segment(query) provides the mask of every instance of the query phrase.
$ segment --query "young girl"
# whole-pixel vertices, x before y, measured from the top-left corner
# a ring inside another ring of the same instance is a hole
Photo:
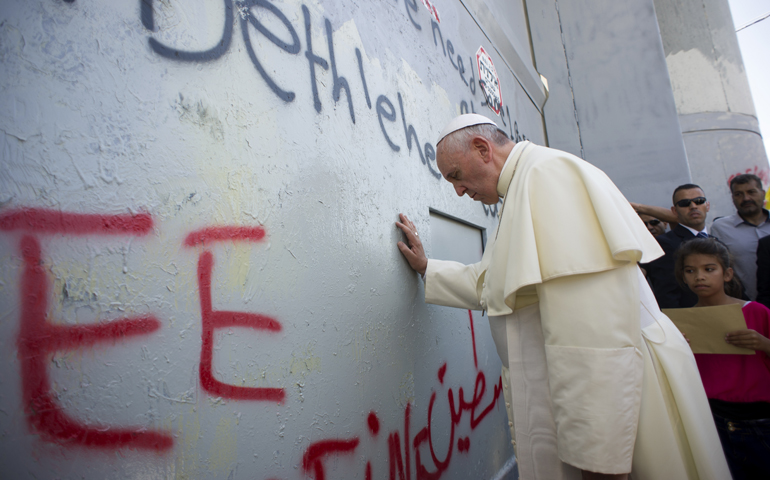
[[[697,238],[683,244],[677,254],[675,273],[677,280],[695,292],[699,300],[695,307],[742,304],[742,310],[748,329],[728,333],[725,338],[726,342],[739,347],[755,351],[754,355],[708,354],[696,354],[695,356],[728,464],[734,479],[770,479],[770,356],[770,310],[757,302],[746,302],[736,297],[742,295],[740,283],[734,275],[729,251],[725,245],[713,238],[705,239]]]

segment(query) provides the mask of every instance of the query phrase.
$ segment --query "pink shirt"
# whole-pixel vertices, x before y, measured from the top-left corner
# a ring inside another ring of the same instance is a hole
[[[749,402],[770,402],[770,358],[763,352],[755,352],[754,355],[708,354],[694,354],[699,369],[704,387],[708,398],[740,403]],[[766,337],[770,337],[770,310],[757,302],[748,302],[743,306],[742,310],[748,328],[756,331]]]

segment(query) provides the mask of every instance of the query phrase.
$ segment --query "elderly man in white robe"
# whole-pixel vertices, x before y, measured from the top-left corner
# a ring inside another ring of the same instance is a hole
[[[492,121],[481,115],[467,114],[457,117],[442,131],[437,146],[437,167],[457,193],[491,206],[504,198],[497,230],[491,237],[480,263],[472,265],[426,258],[416,227],[403,213],[396,224],[407,237],[398,247],[412,268],[424,277],[426,302],[466,309],[488,310],[493,337],[503,365],[504,393],[521,480],[602,479],[721,479],[730,478],[694,358],[683,336],[660,311],[637,265],[662,255],[662,251],[625,198],[603,172],[571,154],[525,142],[512,143]]]

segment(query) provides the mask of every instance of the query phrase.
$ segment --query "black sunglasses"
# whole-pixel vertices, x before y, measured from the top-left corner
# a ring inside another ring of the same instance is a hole
[[[662,222],[661,221],[657,219],[655,219],[648,221],[644,222],[645,225],[653,226],[653,227],[658,225]]]
[[[706,197],[698,197],[691,199],[683,199],[675,203],[676,206],[684,208],[689,207],[691,202],[695,203],[697,205],[702,205],[707,201]]]

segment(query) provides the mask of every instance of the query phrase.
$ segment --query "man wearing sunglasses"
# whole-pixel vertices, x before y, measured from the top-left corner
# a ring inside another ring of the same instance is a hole
[[[652,216],[641,213],[639,213],[639,216],[650,233],[655,237],[665,234],[668,226],[667,222],[657,219]]]
[[[646,272],[660,308],[686,308],[694,306],[698,300],[697,296],[686,287],[681,287],[674,277],[674,268],[676,251],[682,243],[697,237],[709,237],[706,227],[706,218],[710,205],[703,191],[698,185],[690,184],[684,184],[676,188],[673,195],[673,205],[670,210],[677,217],[678,223],[671,231],[656,237],[666,255],[642,266]]]
[[[770,234],[770,223],[767,210],[763,208],[765,195],[760,178],[752,174],[744,174],[734,177],[730,182],[732,199],[737,211],[735,214],[718,219],[712,225],[712,234],[727,245],[735,260],[735,272],[742,283],[749,298],[755,300],[757,295],[757,251],[759,239]]]

